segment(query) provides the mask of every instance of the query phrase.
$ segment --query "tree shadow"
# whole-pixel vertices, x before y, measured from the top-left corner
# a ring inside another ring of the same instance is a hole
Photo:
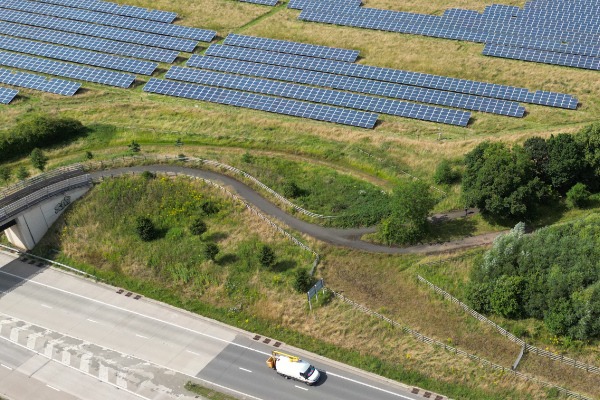
[[[297,266],[297,262],[293,260],[282,260],[280,261],[279,261],[275,264],[274,265],[272,269],[277,272],[283,272],[294,268]]]
[[[224,232],[213,232],[209,234],[205,234],[203,238],[204,238],[205,241],[219,242],[227,238],[228,234]]]
[[[221,265],[233,264],[239,260],[239,258],[236,254],[230,253],[226,253],[221,256],[217,261],[218,264]]]
[[[468,237],[473,235],[476,229],[477,223],[471,218],[448,219],[444,217],[432,220],[429,226],[429,232],[423,242],[434,242],[441,243],[446,242],[460,238]]]

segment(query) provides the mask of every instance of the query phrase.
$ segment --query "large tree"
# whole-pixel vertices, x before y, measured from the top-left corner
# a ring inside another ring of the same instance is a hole
[[[595,179],[589,181],[590,186],[595,190],[600,186],[599,179],[600,181],[600,123],[596,123],[586,127],[575,135],[575,139],[581,146],[585,159],[592,171]]]
[[[483,214],[503,218],[526,217],[531,211],[548,193],[548,188],[535,174],[534,165],[530,157],[521,146],[516,146],[511,150],[505,144],[499,143],[483,142],[465,156],[466,169],[463,178],[462,193],[466,205],[479,208]]]
[[[427,219],[436,202],[432,195],[428,185],[420,181],[413,181],[399,186],[394,190],[391,202],[391,215],[382,221],[379,232],[381,239],[388,244],[397,243],[415,243],[420,241],[427,232],[428,221]]]
[[[559,134],[556,136],[552,136],[546,141],[548,149],[548,161],[546,169],[546,173],[553,188],[559,193],[563,195],[574,185],[582,180],[585,176],[585,172],[588,168],[583,149],[573,136],[568,134]]]

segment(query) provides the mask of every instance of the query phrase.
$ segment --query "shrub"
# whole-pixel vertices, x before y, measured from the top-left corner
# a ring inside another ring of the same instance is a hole
[[[293,288],[298,292],[301,293],[307,292],[312,286],[313,284],[313,279],[305,269],[300,269],[294,272]]]
[[[90,160],[94,157],[92,152],[90,151],[86,151],[85,155],[86,159]]]
[[[132,153],[138,153],[141,151],[141,147],[136,141],[132,141],[128,146],[129,151]]]
[[[156,176],[156,174],[149,171],[143,171],[141,175],[143,179],[144,178],[146,180],[154,179]]]
[[[30,155],[30,160],[34,168],[36,168],[40,170],[40,171],[44,171],[45,168],[48,161],[48,159],[44,154],[39,148],[34,148]]]
[[[258,260],[260,264],[264,267],[268,268],[272,267],[275,263],[276,259],[275,254],[271,247],[267,246],[268,245],[263,245],[260,250],[258,257]]]
[[[242,156],[241,158],[242,162],[249,164],[250,164],[254,162],[254,158],[249,152],[245,152]]]
[[[452,169],[451,163],[447,160],[442,160],[438,165],[435,171],[433,179],[436,184],[452,184],[458,181],[460,177],[459,173]]]
[[[218,245],[212,242],[208,242],[204,247],[203,250],[203,254],[205,258],[214,262],[216,257],[219,252],[219,248]]]
[[[566,203],[568,207],[572,209],[577,208],[585,207],[589,201],[591,194],[587,189],[586,185],[581,183],[577,183],[567,192],[566,197]]]
[[[204,214],[208,216],[219,212],[219,206],[214,202],[210,200],[205,200],[200,204],[200,208]]]
[[[198,217],[194,219],[190,225],[189,229],[192,234],[197,236],[201,235],[207,231],[207,227],[206,223],[200,218]]]
[[[283,196],[287,198],[294,198],[298,197],[302,195],[302,191],[297,185],[295,182],[286,182],[283,186]]]
[[[17,170],[17,171],[16,175],[19,180],[23,180],[28,178],[30,175],[30,174],[27,168],[23,165],[21,165]]]
[[[28,154],[36,147],[43,148],[43,147],[53,145],[78,136],[84,133],[86,129],[79,121],[68,118],[58,118],[42,115],[37,115],[22,120],[12,129],[5,136],[0,138],[0,162]]]
[[[149,218],[145,217],[138,217],[136,221],[136,231],[141,240],[146,241],[151,241],[156,238],[157,232],[153,222]]]
[[[12,175],[12,173],[11,169],[7,166],[0,166],[0,180],[4,182],[5,182],[9,181]]]

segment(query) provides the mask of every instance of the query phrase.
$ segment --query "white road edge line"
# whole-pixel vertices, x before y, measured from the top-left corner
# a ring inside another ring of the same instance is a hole
[[[52,309],[52,307],[45,304],[41,304],[41,306],[49,309]]]
[[[50,385],[46,384],[46,386],[58,392],[60,392],[60,389],[54,387]]]
[[[390,391],[362,382],[349,378],[330,372],[326,371],[327,376],[333,376],[361,385],[392,395],[408,400],[414,400],[414,398],[409,397]]]
[[[148,339],[148,337],[142,335],[136,334],[136,337],[145,338],[143,339]]]
[[[269,356],[272,354],[236,343],[188,328],[137,312],[120,307],[94,299],[62,289],[21,277],[17,275],[0,270],[0,273],[14,277],[46,288],[68,294],[99,304],[128,313],[158,322],[209,338],[261,354]],[[334,376],[368,387],[408,400],[413,400],[415,399],[374,386],[339,375],[327,372],[328,375]],[[205,381],[219,387],[223,386],[207,381]],[[225,389],[235,391],[224,386]],[[193,376],[197,379],[203,379]],[[259,398],[249,396],[253,398],[257,399]],[[6,315],[10,317],[7,313]]]
[[[6,365],[2,364],[0,364],[0,366],[1,366],[7,369],[12,370],[14,370],[12,368]]]
[[[201,356],[201,354],[194,352],[190,350],[186,350],[186,352],[199,356]]]
[[[293,385],[297,388],[300,389],[307,391],[308,391],[308,388],[301,387],[297,385]]]
[[[241,367],[239,367],[239,369],[247,372],[252,373],[252,371],[248,369]]]
[[[87,321],[94,323],[98,323],[98,322],[92,319],[89,319],[88,317]]]

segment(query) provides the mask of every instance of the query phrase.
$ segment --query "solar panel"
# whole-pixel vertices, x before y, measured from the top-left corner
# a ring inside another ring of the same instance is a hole
[[[238,0],[240,1],[250,3],[257,4],[261,5],[274,6],[277,4],[278,0]]]
[[[169,23],[173,22],[178,15],[174,12],[165,11],[159,10],[150,10],[129,5],[121,5],[114,3],[96,0],[36,0],[36,1],[53,4],[85,9],[138,18],[152,20],[160,22]]]
[[[144,92],[149,92],[179,97],[199,100],[276,113],[286,115],[295,116],[365,128],[373,128],[377,120],[377,114],[364,112],[336,107],[315,104],[294,100],[278,98],[207,86],[151,78],[143,88]]]
[[[336,75],[327,73],[284,67],[206,56],[193,55],[188,62],[187,66],[213,70],[260,77],[324,87],[400,99],[486,112],[516,117],[522,117],[525,111],[524,107],[515,102],[432,89],[346,76]]]
[[[0,68],[0,83],[8,84],[14,86],[27,88],[66,96],[73,96],[81,86],[81,84],[77,82],[73,82],[56,78],[48,79],[46,77],[24,72],[12,72],[12,71]]]
[[[203,29],[176,25],[159,22],[92,11],[77,9],[25,0],[1,0],[0,7],[64,18],[128,29],[164,35],[209,42],[215,37],[216,32]]]
[[[69,32],[110,39],[119,40],[125,42],[134,43],[162,48],[187,52],[193,52],[198,42],[187,39],[170,37],[154,34],[123,29],[64,19],[18,11],[5,9],[0,9],[0,20]]]
[[[175,51],[122,42],[76,34],[23,25],[6,22],[0,23],[0,34],[4,34],[12,36],[75,47],[107,53],[127,56],[161,62],[172,63],[177,57],[179,52]]]
[[[387,68],[325,60],[301,56],[276,53],[266,51],[240,48],[223,45],[216,45],[212,44],[204,54],[214,56],[298,68],[383,81],[450,91],[516,101],[527,101],[529,92],[527,89],[508,86],[459,79]]]
[[[133,75],[87,67],[34,57],[0,51],[0,65],[12,67],[37,72],[45,73],[52,75],[66,77],[91,82],[100,83],[112,86],[127,88],[134,82],[135,76]]]
[[[220,87],[289,98],[349,108],[429,121],[461,126],[466,126],[470,118],[470,113],[461,111],[363,95],[333,90],[316,88],[297,84],[279,82],[262,79],[244,77],[228,74],[190,69],[177,66],[173,66],[166,75],[166,78]]]
[[[322,5],[345,5],[348,7],[358,7],[362,5],[362,0],[345,0],[341,2],[337,0],[290,0],[287,7],[291,9],[298,9],[313,8]]]
[[[142,74],[147,75],[151,75],[157,67],[159,63],[155,63],[125,58],[94,52],[69,48],[50,44],[21,39],[12,38],[4,36],[0,36],[0,49],[15,51],[17,52],[40,56],[83,64],[97,66],[117,70]]]
[[[484,49],[483,54],[485,55],[506,58],[529,61],[540,62],[550,64],[580,68],[594,70],[600,70],[600,58],[579,55],[559,53],[537,50],[515,47],[510,47],[491,44],[487,44]]]
[[[356,61],[360,51],[344,49],[294,42],[257,37],[233,34],[229,34],[225,39],[224,44],[241,47],[259,49],[291,54],[302,55],[314,57],[341,61],[352,62]]]
[[[0,87],[0,104],[9,104],[14,98],[18,94],[18,90],[16,90]]]

